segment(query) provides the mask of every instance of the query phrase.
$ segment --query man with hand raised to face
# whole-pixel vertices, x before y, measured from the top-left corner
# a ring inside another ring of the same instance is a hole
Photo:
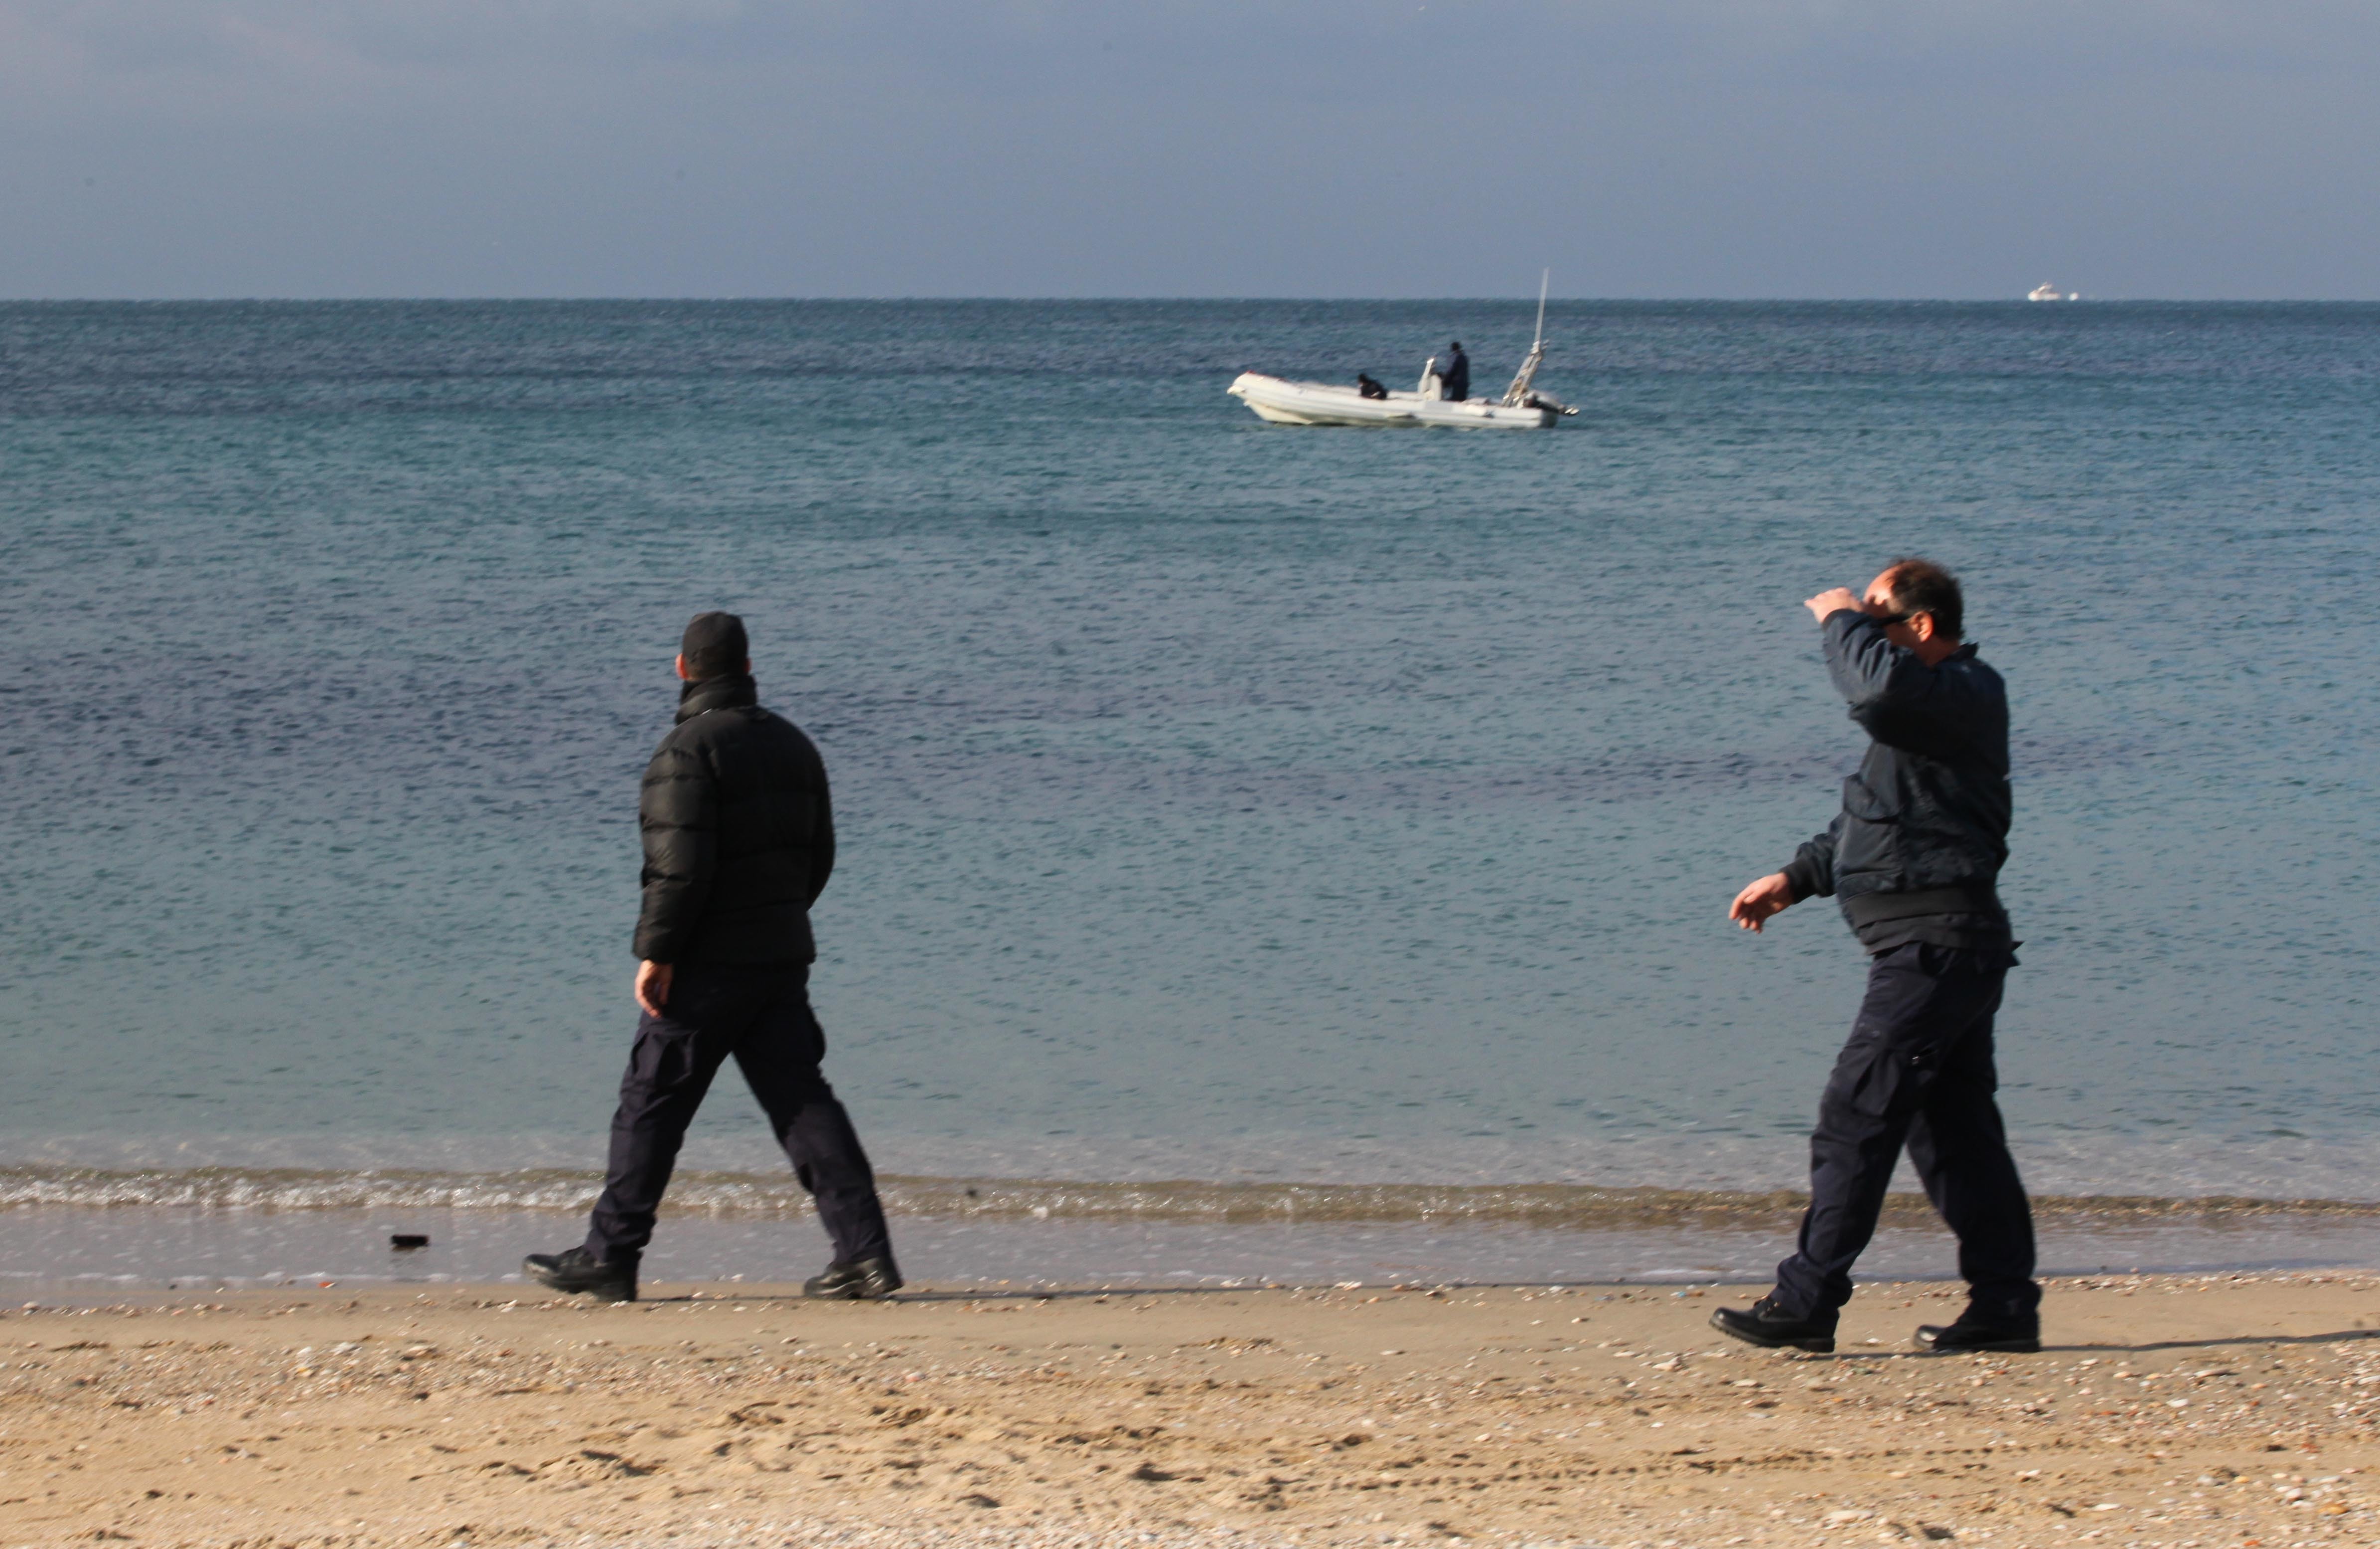
[[[1823,1094],[1812,1145],[1812,1187],[1796,1252],[1778,1266],[1775,1287],[1750,1309],[1718,1309],[1711,1322],[1723,1332],[1753,1344],[1830,1352],[1855,1259],[1870,1239],[1904,1143],[1930,1200],[1956,1235],[1971,1301],[1953,1324],[1918,1328],[1917,1345],[1940,1351],[2038,1349],[2038,1301],[2032,1215],[1997,1109],[1993,1024],[2016,944],[1995,889],[2012,812],[2004,682],[1961,639],[1963,604],[1957,579],[1930,560],[1894,559],[1861,596],[1839,587],[1809,599],[1831,679],[1872,742],[1857,773],[1845,780],[1841,812],[1781,870],[1751,883],[1734,898],[1730,918],[1750,932],[1805,897],[1832,895],[1871,959],[1865,996]]]
[[[742,620],[714,611],[697,616],[686,628],[674,668],[683,684],[674,728],[662,740],[643,776],[638,813],[644,855],[635,996],[641,1013],[612,1127],[607,1180],[583,1246],[524,1260],[528,1277],[555,1289],[633,1302],[640,1260],[687,1128],[722,1062],[735,1059],[834,1244],[833,1262],[805,1287],[809,1296],[880,1299],[901,1287],[870,1165],[844,1110],[820,1071],[826,1043],[806,992],[815,949],[808,914],[833,869],[835,844],[826,772],[816,748],[796,726],[759,706]]]

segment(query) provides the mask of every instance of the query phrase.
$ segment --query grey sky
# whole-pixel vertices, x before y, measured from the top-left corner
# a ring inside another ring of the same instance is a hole
[[[1675,0],[1642,6],[1547,0],[1155,0],[1103,5],[1039,0],[0,0],[0,296],[1435,296],[1524,293],[1547,263],[1566,296],[2004,297],[2047,279],[2100,297],[2380,298],[2380,4],[2156,0]]]

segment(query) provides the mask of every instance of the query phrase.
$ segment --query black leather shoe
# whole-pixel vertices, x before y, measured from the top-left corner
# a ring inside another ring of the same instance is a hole
[[[883,1299],[900,1289],[905,1284],[889,1254],[848,1262],[838,1262],[830,1265],[826,1271],[805,1283],[805,1295],[813,1298],[839,1299]]]
[[[2037,1353],[2040,1348],[2038,1317],[2010,1320],[1980,1317],[1971,1306],[1950,1325],[1919,1325],[1912,1339],[1918,1348],[1941,1353],[1983,1352]]]
[[[1786,1312],[1769,1297],[1762,1297],[1749,1309],[1718,1308],[1713,1311],[1711,1325],[1742,1341],[1767,1348],[1792,1348],[1815,1353],[1832,1353],[1838,1319],[1833,1312],[1810,1318]]]
[[[553,1289],[571,1294],[588,1294],[611,1302],[635,1302],[638,1297],[636,1262],[597,1260],[581,1245],[555,1254],[529,1254],[523,1260],[523,1273],[529,1278]]]

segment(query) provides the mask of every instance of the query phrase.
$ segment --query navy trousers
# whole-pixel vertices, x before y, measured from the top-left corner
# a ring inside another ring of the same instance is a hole
[[[1928,1198],[1959,1239],[1961,1270],[1977,1311],[1997,1318],[2029,1319],[2040,1301],[2030,1207],[2007,1142],[1998,1104],[1992,1027],[2011,955],[1911,943],[1874,957],[1864,1000],[1823,1095],[1812,1145],[1811,1202],[1803,1219],[1797,1252],[1778,1266],[1776,1299],[1783,1310],[1804,1316],[1830,1313],[1851,1299],[1852,1264],[1871,1238],[1904,1143]]]
[[[808,966],[688,965],[679,967],[662,1016],[641,1014],[612,1126],[607,1184],[594,1210],[586,1249],[602,1261],[637,1261],[649,1240],[687,1128],[720,1067],[733,1055],[804,1187],[813,1197],[839,1262],[890,1254],[888,1233],[871,1167],[846,1113],[820,1071],[826,1040],[807,996]]]

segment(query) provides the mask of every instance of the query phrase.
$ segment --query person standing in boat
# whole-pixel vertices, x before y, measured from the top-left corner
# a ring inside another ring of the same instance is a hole
[[[1468,360],[1461,342],[1457,340],[1451,342],[1449,362],[1440,373],[1446,397],[1455,402],[1469,398],[1470,371]]]

